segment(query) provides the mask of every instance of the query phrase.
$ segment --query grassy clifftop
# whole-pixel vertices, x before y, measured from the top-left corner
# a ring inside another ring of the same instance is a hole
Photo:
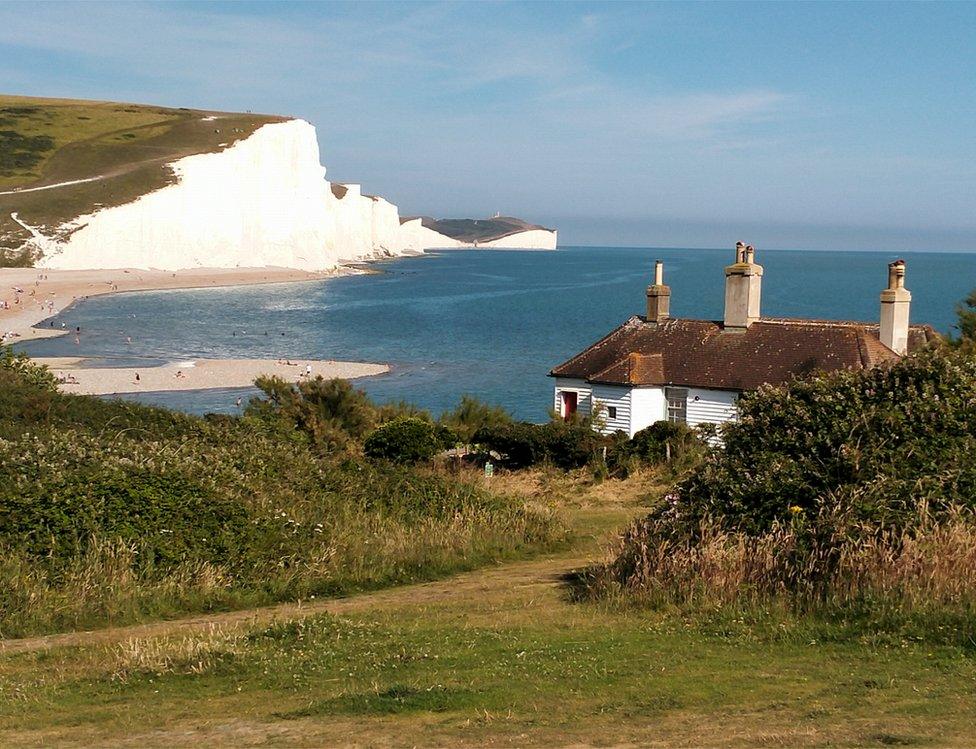
[[[503,216],[496,216],[488,219],[435,219],[428,217],[422,217],[422,222],[424,226],[458,241],[470,243],[479,242],[488,242],[519,233],[532,230],[553,231],[543,226],[529,223],[521,219]]]
[[[29,264],[32,259],[19,249],[31,234],[10,217],[16,212],[21,220],[51,235],[62,224],[99,207],[121,205],[172,182],[173,175],[167,164],[189,155],[218,151],[248,136],[264,124],[285,121],[283,117],[245,113],[231,113],[108,102],[0,95],[0,265]]]

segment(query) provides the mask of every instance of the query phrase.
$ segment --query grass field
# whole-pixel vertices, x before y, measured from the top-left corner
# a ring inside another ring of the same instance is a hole
[[[622,745],[839,745],[844,746],[971,745],[976,693],[976,664],[972,648],[937,646],[891,636],[835,639],[829,627],[794,621],[750,623],[727,617],[690,621],[662,613],[571,602],[565,576],[602,552],[607,538],[641,510],[660,488],[648,480],[611,481],[595,487],[554,474],[499,476],[500,489],[553,499],[576,529],[574,548],[549,556],[468,573],[446,580],[307,605],[306,616],[292,610],[273,622],[255,613],[187,624],[165,623],[148,629],[108,631],[44,649],[37,644],[0,658],[0,728],[4,745],[337,745],[599,746]]]
[[[30,261],[14,252],[30,235],[9,216],[13,211],[28,224],[51,234],[62,224],[97,207],[120,205],[171,182],[172,175],[166,164],[185,156],[216,151],[252,134],[261,125],[285,119],[277,116],[212,112],[120,103],[0,95],[0,180],[0,192],[32,188],[97,177],[96,181],[19,194],[0,195],[0,251],[8,265]]]

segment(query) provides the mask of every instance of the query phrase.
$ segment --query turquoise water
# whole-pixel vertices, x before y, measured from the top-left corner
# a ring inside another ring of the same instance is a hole
[[[310,358],[388,362],[393,373],[358,383],[380,401],[405,399],[437,412],[453,406],[464,392],[505,407],[523,419],[544,419],[552,397],[547,370],[601,337],[632,314],[642,314],[655,258],[664,260],[674,316],[722,318],[725,265],[732,261],[733,251],[586,247],[554,251],[456,250],[382,263],[382,274],[344,277],[317,282],[214,289],[127,293],[82,301],[54,319],[54,325],[82,326],[81,346],[70,337],[31,342],[21,347],[35,355],[93,355],[120,365],[148,365],[193,358]],[[766,251],[756,258],[765,266],[762,307],[764,315],[878,320],[878,294],[886,283],[887,263],[900,255],[908,262],[907,285],[913,293],[912,319],[947,332],[954,320],[954,305],[976,286],[976,254]],[[210,392],[139,395],[139,399],[196,412],[233,412],[240,389]]]

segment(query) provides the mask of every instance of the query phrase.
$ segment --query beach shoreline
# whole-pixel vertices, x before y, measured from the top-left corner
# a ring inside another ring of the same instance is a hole
[[[280,267],[267,266],[251,268],[193,268],[174,272],[131,268],[100,270],[50,270],[39,268],[0,268],[0,340],[6,344],[62,335],[72,331],[66,329],[35,327],[40,323],[62,312],[76,302],[94,296],[137,291],[212,288],[321,280],[370,272],[366,269],[342,266],[330,271],[312,272]]]
[[[9,344],[74,333],[70,328],[35,327],[62,312],[78,301],[95,296],[141,291],[211,288],[311,281],[372,272],[368,268],[344,266],[329,271],[311,272],[279,267],[189,269],[176,272],[140,269],[78,270],[50,270],[38,268],[0,268],[0,343]],[[97,395],[149,392],[167,392],[247,387],[260,375],[276,375],[292,383],[307,377],[316,377],[353,379],[386,373],[390,368],[386,364],[316,360],[238,359],[187,359],[158,366],[110,368],[80,367],[88,359],[82,351],[77,357],[35,358],[36,362],[48,366],[59,380],[59,387],[64,392]]]
[[[318,377],[350,379],[373,376],[389,372],[389,366],[382,364],[330,360],[280,359],[189,359],[158,366],[111,368],[83,367],[86,357],[58,357],[54,358],[35,358],[35,362],[46,365],[58,380],[58,386],[64,392],[89,395],[110,395],[157,392],[170,392],[249,387],[260,375],[277,376],[288,382],[298,383]]]

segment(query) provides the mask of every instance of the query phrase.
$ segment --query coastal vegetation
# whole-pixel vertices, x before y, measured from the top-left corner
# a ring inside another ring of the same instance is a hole
[[[47,371],[7,352],[0,360],[0,632],[4,637],[132,621],[190,611],[204,611],[335,594],[435,577],[489,562],[557,547],[566,531],[546,506],[491,492],[475,482],[463,481],[429,467],[408,468],[365,458],[350,449],[328,451],[310,435],[254,413],[242,418],[199,418],[134,404],[57,393]],[[362,427],[354,408],[330,413],[330,425],[349,443]]]
[[[239,417],[194,418],[159,409],[56,395],[46,371],[7,353],[0,368],[0,465],[19,490],[3,495],[1,524],[24,523],[5,537],[3,617],[24,632],[149,619],[184,611],[209,611],[204,619],[66,637],[49,651],[22,640],[0,662],[0,728],[11,746],[49,741],[198,743],[391,744],[580,744],[967,745],[975,696],[976,476],[968,457],[976,446],[976,366],[968,339],[865,372],[822,374],[743,397],[740,421],[717,434],[660,423],[629,438],[595,435],[585,421],[524,425],[472,399],[438,418],[404,404],[380,406],[343,381],[260,382],[264,394]],[[502,467],[490,480],[469,467],[438,468],[432,454],[449,445],[466,445]],[[233,612],[234,607],[298,598],[302,606]],[[49,489],[70,500],[76,513],[42,496]],[[346,598],[333,594],[383,587]]]
[[[716,611],[710,616],[594,602],[576,603],[565,594],[564,576],[598,551],[608,533],[648,507],[665,487],[649,472],[595,484],[587,472],[540,469],[496,474],[500,489],[556,501],[575,530],[567,548],[535,559],[481,569],[436,582],[390,589],[268,613],[259,610],[74,637],[13,647],[0,661],[0,730],[7,746],[77,743],[171,745],[448,745],[456,746],[729,745],[814,746],[969,745],[976,670],[971,649],[885,632],[841,636],[831,623],[811,618],[748,619]]]
[[[724,430],[725,449],[713,451],[668,493],[652,513],[631,525],[605,563],[590,570],[583,594],[713,616],[717,610],[744,617],[813,616],[836,623],[838,636],[845,631],[903,631],[930,641],[976,642],[976,470],[972,458],[976,445],[976,360],[964,352],[936,349],[910,356],[889,367],[821,374],[780,387],[764,387],[740,400],[741,419]]]

